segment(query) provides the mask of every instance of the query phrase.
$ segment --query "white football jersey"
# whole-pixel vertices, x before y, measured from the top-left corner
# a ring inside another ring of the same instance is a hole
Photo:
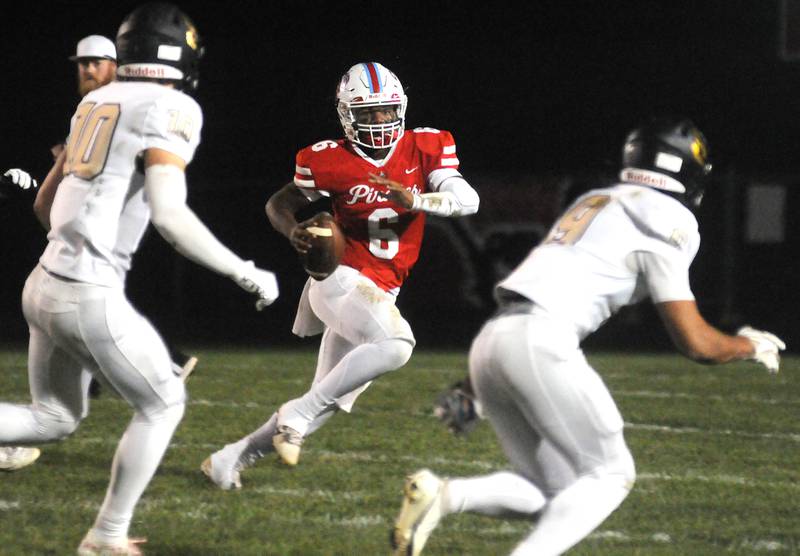
[[[84,96],[71,122],[63,180],[59,186],[50,214],[51,230],[48,235],[49,243],[40,261],[47,271],[74,280],[104,286],[119,286],[124,284],[125,276],[130,267],[132,254],[136,251],[149,221],[150,213],[144,194],[144,177],[137,169],[137,158],[145,149],[156,148],[174,153],[189,164],[199,143],[202,124],[202,111],[194,99],[179,91],[156,83],[115,81]]]
[[[592,190],[578,198],[556,223],[545,240],[505,279],[498,284],[496,294],[502,298],[504,290],[517,293],[533,301],[554,316],[575,327],[581,339],[594,331],[621,307],[641,301],[648,296],[656,303],[670,301],[694,299],[689,282],[689,268],[698,250],[700,241],[697,222],[693,214],[676,199],[645,186],[620,184],[607,188]]]

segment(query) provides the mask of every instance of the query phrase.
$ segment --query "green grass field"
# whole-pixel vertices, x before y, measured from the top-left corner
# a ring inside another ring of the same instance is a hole
[[[307,441],[299,467],[290,470],[268,457],[243,474],[244,489],[233,492],[218,491],[198,470],[206,455],[260,425],[281,402],[304,392],[312,376],[316,353],[308,351],[198,351],[200,367],[188,385],[191,401],[159,471],[138,506],[131,535],[148,537],[147,555],[388,555],[388,533],[399,505],[404,475],[424,466],[444,475],[473,475],[504,468],[504,459],[486,422],[465,440],[453,437],[432,416],[432,403],[439,391],[465,374],[466,353],[416,352],[406,368],[377,380],[358,402],[352,415],[340,414]],[[800,545],[800,359],[786,357],[781,375],[773,378],[755,364],[739,363],[724,367],[703,367],[673,355],[590,354],[590,360],[607,382],[625,418],[627,438],[637,463],[638,482],[625,503],[570,555],[648,555],[799,554]],[[112,453],[131,413],[125,404],[107,393],[93,402],[90,415],[73,436],[60,444],[45,446],[38,464],[12,474],[0,474],[0,555],[73,554],[104,496]],[[531,525],[461,514],[444,520],[429,542],[426,555],[506,555]],[[0,398],[28,403],[24,352],[0,351]]]

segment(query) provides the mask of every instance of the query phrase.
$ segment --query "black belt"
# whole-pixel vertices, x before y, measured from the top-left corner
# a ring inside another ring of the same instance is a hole
[[[66,277],[56,273],[52,272],[43,266],[42,265],[42,269],[50,276],[64,282],[73,283],[79,283],[80,281],[75,279]]]
[[[491,318],[517,314],[530,314],[536,306],[534,302],[528,298],[514,291],[499,289],[496,293],[496,297],[498,305],[497,309]]]
[[[497,292],[496,297],[499,305],[502,305],[516,303],[525,303],[523,302],[533,303],[530,299],[517,292],[509,290],[502,289],[498,289]]]

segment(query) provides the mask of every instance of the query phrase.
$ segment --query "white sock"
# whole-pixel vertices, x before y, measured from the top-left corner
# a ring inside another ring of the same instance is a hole
[[[59,414],[53,412],[45,413],[31,405],[0,403],[0,444],[33,444],[60,440],[70,435],[77,428],[81,418],[71,419],[66,412]]]
[[[272,440],[277,431],[277,413],[274,413],[266,423],[246,437],[231,445],[226,445],[226,449],[230,448],[238,451],[239,462],[244,466],[250,466],[258,460],[274,450],[274,448]],[[328,421],[338,410],[338,407],[323,413],[316,418],[308,427],[305,434],[307,436],[312,434]]]
[[[4,444],[27,443],[32,443],[45,440],[44,436],[36,420],[31,406],[5,403],[0,403],[0,443]]]
[[[245,445],[239,457],[239,461],[248,465],[263,457],[274,450],[273,444],[272,440],[277,431],[277,413],[273,413],[271,417],[260,427],[235,444],[241,446],[244,440]]]
[[[95,522],[93,532],[99,540],[116,540],[127,537],[128,530],[135,506],[155,472],[183,415],[185,405],[179,404],[168,408],[148,417],[136,413],[119,442],[112,465],[111,478],[105,499]]]
[[[443,513],[473,512],[483,515],[499,517],[511,517],[532,516],[544,507],[546,500],[541,491],[531,482],[519,475],[509,472],[500,472],[489,475],[471,478],[452,479],[447,481],[443,499]]]
[[[535,555],[540,556],[553,556],[561,554],[584,538],[609,516],[618,507],[628,494],[631,484],[626,475],[605,473],[600,475],[583,476],[556,496],[545,506],[532,533],[516,547],[511,556]]]

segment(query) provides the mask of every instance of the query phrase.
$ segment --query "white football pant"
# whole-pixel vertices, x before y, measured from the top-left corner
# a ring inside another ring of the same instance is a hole
[[[226,445],[226,449],[234,450],[240,462],[247,466],[274,450],[272,438],[277,432],[277,413],[275,413],[263,425],[236,443]],[[350,351],[356,347],[327,327],[323,334],[319,350],[316,370],[312,385],[323,379],[339,361]],[[307,437],[317,430],[340,409],[350,412],[355,399],[368,387],[368,383],[336,400],[336,405],[318,416],[309,425],[305,433]]]
[[[108,492],[95,524],[95,531],[100,539],[114,539],[126,536],[135,505],[154,473],[183,414],[185,398],[184,384],[172,371],[168,352],[162,340],[151,324],[130,305],[122,290],[63,280],[50,275],[38,265],[27,279],[23,293],[23,309],[30,331],[28,370],[32,402],[29,406],[0,403],[0,444],[29,444],[60,440],[72,433],[88,412],[88,389],[90,373],[97,373],[134,408],[133,418],[120,441],[114,458]]]
[[[602,522],[626,497],[635,479],[634,463],[623,437],[622,417],[602,380],[586,361],[574,331],[538,308],[522,314],[506,314],[488,321],[472,344],[469,363],[473,387],[515,473],[449,481],[445,494],[445,512],[471,511],[489,515],[539,515],[535,529],[514,549],[513,556],[531,555],[546,556],[561,554],[586,536]]]
[[[334,273],[325,280],[312,282],[308,291],[310,305],[316,315],[329,330],[324,333],[315,380],[310,390],[303,396],[284,405],[281,422],[306,435],[310,426],[320,416],[339,407],[349,410],[355,399],[375,377],[403,366],[411,356],[415,340],[409,324],[402,316],[395,305],[395,297],[379,288],[370,280],[352,268],[340,265]]]

